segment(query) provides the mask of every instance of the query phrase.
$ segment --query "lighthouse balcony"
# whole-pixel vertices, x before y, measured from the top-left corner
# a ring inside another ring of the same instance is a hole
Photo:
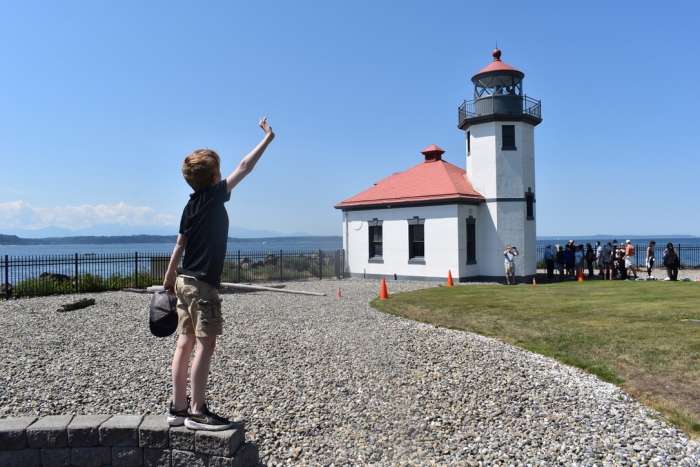
[[[537,124],[541,122],[541,101],[530,98],[526,96],[510,95],[490,95],[471,101],[465,101],[458,109],[458,127],[463,130],[469,123],[488,119],[499,116],[504,117],[512,117],[523,116]]]

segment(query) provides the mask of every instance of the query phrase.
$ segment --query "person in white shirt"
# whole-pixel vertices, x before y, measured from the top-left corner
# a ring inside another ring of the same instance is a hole
[[[604,248],[601,244],[600,241],[596,241],[596,252],[595,250],[599,271],[599,275],[600,277],[604,277]]]
[[[516,247],[508,245],[506,250],[504,251],[505,263],[505,269],[506,275],[507,285],[511,285],[511,277],[513,286],[516,282],[515,275],[515,269],[514,258],[519,255]]]

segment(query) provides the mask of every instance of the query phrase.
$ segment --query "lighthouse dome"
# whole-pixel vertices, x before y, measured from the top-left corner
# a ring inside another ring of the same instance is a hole
[[[481,75],[490,74],[499,74],[514,75],[518,76],[522,79],[524,77],[524,73],[509,65],[504,62],[500,59],[501,55],[501,51],[497,47],[492,53],[494,60],[487,66],[477,73],[472,77],[473,83],[475,79]]]

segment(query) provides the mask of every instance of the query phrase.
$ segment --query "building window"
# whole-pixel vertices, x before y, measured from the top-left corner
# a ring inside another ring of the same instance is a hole
[[[531,188],[528,188],[528,191],[529,192],[525,193],[526,205],[526,212],[527,220],[534,220],[534,193],[531,192]]]
[[[368,221],[369,229],[369,258],[370,262],[383,262],[383,231],[382,227],[383,221],[379,220],[375,219]]]
[[[424,225],[409,225],[409,242],[410,246],[409,257],[410,259],[417,258],[424,258]]]
[[[466,219],[466,248],[467,264],[476,264],[476,238],[475,219],[471,216]]]
[[[516,150],[515,141],[515,125],[502,125],[502,150]]]
[[[469,155],[471,151],[470,144],[470,131],[468,131],[467,134],[467,155]]]
[[[421,219],[415,216],[411,219],[408,219],[409,261],[412,264],[425,264],[424,233],[424,227],[425,219]]]

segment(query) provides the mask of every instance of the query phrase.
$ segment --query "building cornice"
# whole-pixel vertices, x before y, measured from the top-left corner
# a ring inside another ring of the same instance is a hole
[[[477,206],[485,200],[481,199],[465,199],[451,199],[431,200],[421,201],[399,202],[388,202],[370,204],[354,205],[336,205],[335,208],[344,211],[357,211],[381,209],[416,207],[448,205],[472,205]]]

